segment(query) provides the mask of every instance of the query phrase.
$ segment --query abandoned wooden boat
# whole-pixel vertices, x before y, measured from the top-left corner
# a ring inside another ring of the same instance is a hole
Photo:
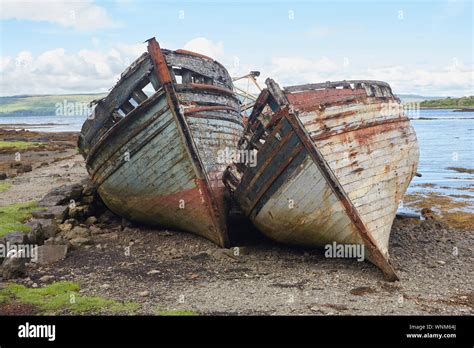
[[[86,165],[93,182],[97,185],[99,194],[105,203],[112,211],[133,221],[192,232],[207,238],[222,246],[228,243],[226,220],[226,190],[222,181],[222,175],[228,163],[218,161],[220,151],[227,148],[234,149],[243,131],[239,103],[233,91],[232,80],[227,71],[221,64],[206,56],[183,50],[172,51],[161,49],[157,41],[153,38],[148,41],[148,51],[138,58],[121,76],[119,81],[106,97],[95,102],[94,114],[83,124],[78,146],[86,158]],[[151,94],[145,93],[152,86]]]
[[[272,79],[266,79],[267,88],[259,95],[239,145],[240,150],[257,151],[256,167],[244,163],[235,163],[229,166],[224,175],[224,182],[243,211],[260,231],[277,241],[307,246],[322,246],[334,243],[363,245],[366,257],[383,271],[388,280],[396,280],[397,276],[389,261],[388,244],[391,226],[401,199],[416,172],[419,154],[415,132],[406,116],[398,98],[394,96],[388,83],[373,81],[347,81],[289,87],[282,91]]]

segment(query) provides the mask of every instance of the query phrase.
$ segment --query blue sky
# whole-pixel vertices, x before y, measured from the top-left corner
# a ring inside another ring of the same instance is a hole
[[[110,88],[122,70],[145,49],[140,43],[155,35],[163,47],[175,49],[184,47],[210,55],[225,64],[234,76],[258,69],[262,74],[261,81],[270,76],[283,85],[344,79],[377,79],[389,82],[397,93],[462,96],[473,94],[473,1],[388,1],[383,3],[372,1],[232,1],[228,2],[208,1],[138,1],[128,0],[110,1],[24,2],[1,0],[1,69],[0,94],[5,95],[35,93],[100,92]]]

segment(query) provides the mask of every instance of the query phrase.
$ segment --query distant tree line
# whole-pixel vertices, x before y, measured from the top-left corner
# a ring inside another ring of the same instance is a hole
[[[467,96],[469,97],[453,98],[449,97],[441,99],[427,100],[420,102],[420,106],[424,108],[451,108],[455,109],[460,108],[458,109],[467,108],[474,108],[474,96]]]

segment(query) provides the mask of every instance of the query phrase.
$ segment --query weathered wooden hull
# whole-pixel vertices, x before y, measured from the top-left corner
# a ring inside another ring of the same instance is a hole
[[[135,100],[138,105],[130,107],[128,97],[119,99],[113,89],[109,95],[115,96],[112,101],[126,116],[109,126],[110,120],[102,115],[84,125],[80,144],[87,157],[87,167],[93,181],[98,187],[98,192],[105,203],[112,211],[133,221],[163,226],[196,233],[223,246],[228,244],[226,221],[227,210],[225,192],[221,176],[227,164],[217,162],[218,153],[226,147],[235,148],[243,130],[238,101],[229,87],[230,76],[226,81],[215,81],[209,77],[197,73],[201,67],[199,61],[205,59],[205,63],[211,65],[209,59],[189,52],[163,52],[152,43],[149,46],[149,53],[138,60],[125,75],[139,82],[134,85],[122,77],[116,88],[132,85],[126,90],[137,96],[136,88],[142,87],[148,82],[152,83],[155,91],[151,96]],[[183,83],[177,84],[173,72],[178,67],[182,68]],[[109,107],[98,104],[99,112]],[[132,76],[141,72],[139,78]],[[94,122],[103,125],[98,128]],[[197,81],[196,75],[203,79]],[[195,76],[184,76],[191,73]]]
[[[230,167],[224,179],[242,209],[262,232],[274,239],[285,243],[309,246],[320,246],[334,243],[364,245],[368,258],[383,270],[388,279],[396,279],[395,272],[389,263],[388,242],[391,226],[400,201],[416,171],[419,153],[415,133],[398,102],[387,85],[372,83],[341,89],[319,87],[289,88],[282,94],[277,85],[270,81],[268,91],[263,92],[256,105],[241,143],[241,147],[258,149],[257,166],[253,168],[239,164]],[[265,105],[272,108],[265,118],[263,112]],[[379,90],[373,90],[375,85]]]

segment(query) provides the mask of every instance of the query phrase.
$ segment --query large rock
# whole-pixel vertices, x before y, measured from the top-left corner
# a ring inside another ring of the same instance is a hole
[[[11,250],[12,246],[17,245],[24,245],[28,243],[28,239],[27,235],[23,232],[12,232],[0,238],[0,264],[4,261],[7,253]]]
[[[19,174],[27,172],[31,172],[32,170],[32,166],[29,164],[23,164],[17,168],[17,174]]]
[[[37,219],[40,223],[44,238],[47,239],[55,236],[59,230],[58,225],[56,221],[52,219]]]
[[[23,232],[11,232],[4,236],[0,242],[0,243],[5,244],[16,245],[21,244],[25,244],[28,242],[27,235]]]
[[[44,196],[39,202],[39,206],[52,206],[59,205],[68,204],[72,201],[76,202],[80,200],[82,193],[83,187],[79,184],[70,184],[66,185],[63,185],[59,187],[54,189]]]
[[[27,226],[31,227],[31,231],[27,233],[27,238],[29,243],[34,244],[38,244],[36,245],[42,244],[45,238],[44,238],[41,225],[39,221],[40,220],[35,219],[26,223]]]
[[[22,277],[26,276],[26,263],[27,259],[23,252],[10,251],[5,259],[2,264],[2,274],[3,280],[13,279],[15,278]]]
[[[0,172],[0,180],[4,180],[7,179],[7,174],[4,172]]]
[[[36,262],[40,264],[51,264],[65,258],[67,253],[68,247],[67,245],[47,244],[37,247],[37,258]]]
[[[44,240],[55,236],[59,230],[58,224],[55,220],[51,219],[34,219],[26,223],[26,225],[31,227],[32,230],[27,234],[29,242],[35,244],[41,244]]]
[[[32,212],[32,216],[35,218],[44,219],[55,219],[58,223],[62,223],[67,217],[68,212],[69,208],[67,205],[60,205],[58,206],[50,206],[45,210],[36,211]]]

